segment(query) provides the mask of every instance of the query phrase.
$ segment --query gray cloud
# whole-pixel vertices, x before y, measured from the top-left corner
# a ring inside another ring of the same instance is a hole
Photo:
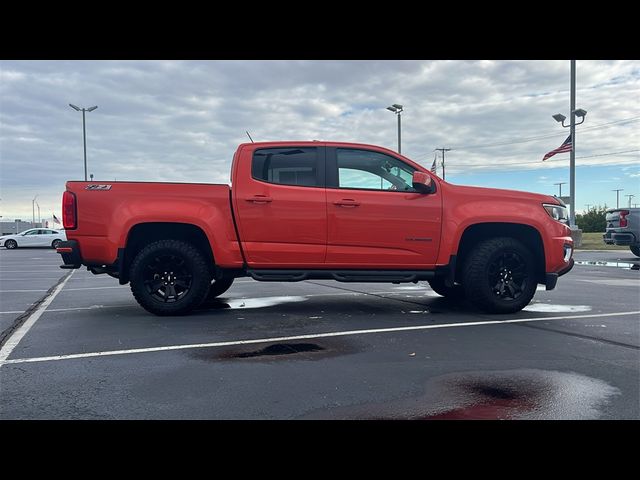
[[[0,194],[3,219],[31,217],[31,200],[37,193],[43,210],[58,213],[65,180],[83,178],[81,115],[67,106],[68,102],[83,106],[99,105],[98,110],[87,114],[87,144],[89,171],[99,180],[120,180],[228,182],[230,162],[237,144],[247,141],[245,129],[257,140],[338,140],[378,144],[392,148],[396,147],[396,125],[394,116],[384,108],[393,102],[405,105],[403,120],[403,153],[430,166],[435,146],[464,147],[554,133],[558,136],[514,145],[452,151],[447,158],[451,173],[505,168],[500,162],[535,162],[527,165],[513,165],[508,169],[548,169],[554,165],[538,162],[545,152],[559,145],[566,134],[549,116],[559,111],[567,115],[569,99],[569,61],[1,61],[0,66]],[[578,106],[589,110],[585,127],[639,115],[637,108],[640,91],[640,61],[578,61]],[[638,148],[638,122],[579,132],[577,154],[585,156]],[[584,159],[584,164],[626,164],[638,161],[638,154]],[[637,169],[624,176],[635,179]]]

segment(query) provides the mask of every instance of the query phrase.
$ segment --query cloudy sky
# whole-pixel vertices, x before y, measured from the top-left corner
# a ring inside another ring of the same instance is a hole
[[[256,141],[281,140],[322,140],[353,141],[397,148],[396,116],[384,108],[394,103],[403,104],[402,153],[430,168],[435,148],[446,147],[447,180],[458,184],[491,186],[557,194],[555,183],[569,181],[569,153],[560,154],[543,163],[542,155],[560,145],[569,133],[550,117],[555,113],[569,114],[569,61],[241,61],[0,61],[0,214],[3,220],[30,219],[35,195],[43,218],[59,214],[64,181],[83,178],[82,115],[67,104],[100,107],[87,115],[87,146],[88,170],[97,181],[130,180],[228,183],[231,158],[237,144],[247,141],[246,129]],[[588,203],[615,206],[614,188],[623,188],[621,203],[627,204],[626,194],[636,194],[632,202],[640,202],[640,61],[577,61],[577,107],[588,111],[585,123],[577,128],[576,208],[580,212]]]

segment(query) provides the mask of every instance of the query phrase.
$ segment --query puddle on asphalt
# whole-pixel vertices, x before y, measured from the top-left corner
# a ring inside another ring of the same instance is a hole
[[[428,381],[423,395],[382,404],[362,405],[313,413],[305,418],[422,420],[499,419],[596,419],[601,417],[603,410],[614,395],[620,395],[620,390],[600,380],[575,373],[530,369],[456,373],[436,377]]]
[[[322,343],[298,342],[294,341],[268,344],[265,346],[253,344],[236,346],[228,348],[213,348],[199,349],[188,352],[191,357],[201,360],[214,362],[225,361],[265,361],[270,362],[284,360],[316,360],[359,352],[363,350],[363,346],[358,341],[342,339],[325,339]]]
[[[634,270],[640,270],[640,262],[635,262],[631,263],[627,262],[622,262],[600,261],[575,261],[576,266],[577,265],[604,266],[609,267],[613,267]]]
[[[535,303],[531,303],[522,310],[532,312],[555,313],[565,313],[584,312],[591,311],[593,307],[586,305],[565,305],[557,304]]]
[[[307,297],[299,296],[275,296],[271,297],[246,298],[242,299],[216,299],[206,302],[202,305],[201,309],[249,309],[269,307],[282,304],[300,302],[301,302],[309,299]]]
[[[230,309],[237,309],[242,308],[247,309],[256,308],[269,307],[285,303],[301,302],[307,300],[307,298],[302,296],[275,296],[273,297],[250,298],[230,300],[226,301]]]

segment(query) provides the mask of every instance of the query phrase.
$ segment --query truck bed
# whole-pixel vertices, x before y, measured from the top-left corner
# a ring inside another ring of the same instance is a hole
[[[219,260],[234,267],[242,264],[230,204],[230,187],[225,184],[211,184],[148,182],[93,182],[69,181],[66,188],[76,194],[78,220],[76,229],[67,231],[68,240],[81,240],[83,259],[90,263],[101,264],[110,264],[116,261],[119,248],[127,243],[126,235],[132,227],[139,223],[161,222],[189,224],[199,226],[213,245],[217,245],[220,251]],[[212,231],[213,225],[217,227],[216,231]]]

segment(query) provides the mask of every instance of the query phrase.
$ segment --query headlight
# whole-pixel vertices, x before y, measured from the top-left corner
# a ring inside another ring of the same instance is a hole
[[[564,224],[568,224],[568,211],[566,207],[561,205],[553,204],[543,204],[544,208],[550,216],[551,218]]]

